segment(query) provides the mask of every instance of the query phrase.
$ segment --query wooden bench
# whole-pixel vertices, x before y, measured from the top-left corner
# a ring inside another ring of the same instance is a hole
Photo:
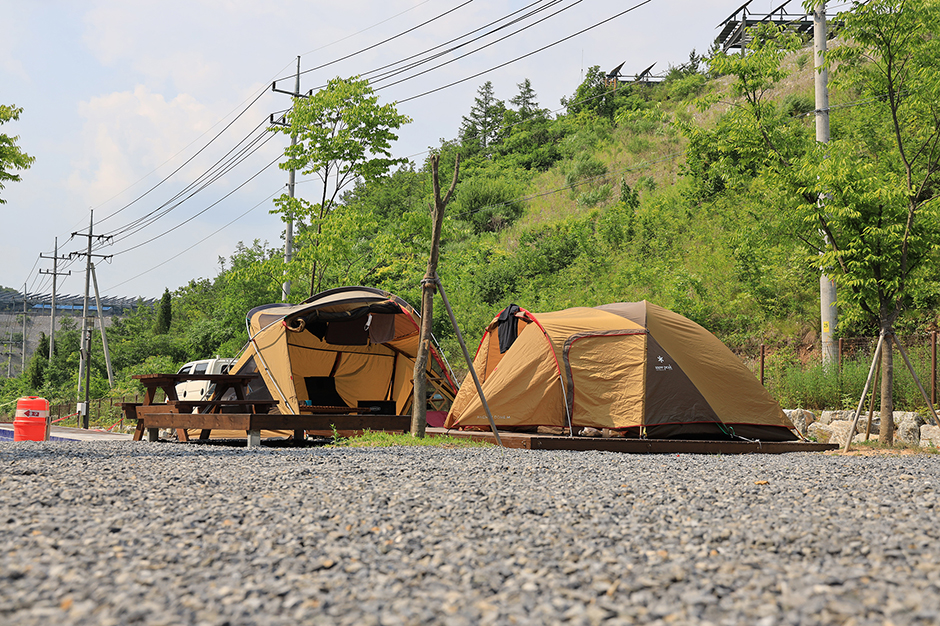
[[[335,432],[359,432],[367,430],[395,432],[406,432],[410,431],[411,415],[386,415],[310,414],[296,415],[244,413],[203,413],[145,412],[139,424],[145,423],[147,431],[153,433],[161,428],[182,430],[191,429],[201,429],[200,439],[207,439],[212,430],[232,430],[246,432],[248,436],[248,448],[260,445],[261,430],[282,430],[293,431],[296,440],[301,440],[303,433],[331,436]]]
[[[121,402],[117,404],[123,412],[126,419],[137,421],[133,438],[134,441],[138,441],[142,438],[144,427],[143,422],[140,420],[137,412],[138,408],[144,405],[144,403],[136,402]]]
[[[254,413],[267,413],[279,403],[275,400],[232,399],[234,400],[202,400],[198,401],[182,400],[167,400],[163,406],[172,408],[171,412],[184,413],[218,413],[227,408],[246,409]],[[149,405],[156,408],[162,405]],[[244,412],[242,411],[229,411],[233,412]]]

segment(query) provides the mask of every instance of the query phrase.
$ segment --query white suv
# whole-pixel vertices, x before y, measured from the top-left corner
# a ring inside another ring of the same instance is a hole
[[[176,373],[180,374],[195,375],[206,374],[210,375],[219,374],[227,374],[232,366],[236,363],[236,359],[213,358],[190,362],[185,365]],[[214,390],[214,384],[204,380],[189,380],[176,385],[177,397],[181,400],[201,401],[209,398]]]

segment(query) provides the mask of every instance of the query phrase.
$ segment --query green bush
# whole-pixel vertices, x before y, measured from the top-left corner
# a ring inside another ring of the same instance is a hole
[[[453,214],[460,219],[470,222],[477,234],[485,232],[497,232],[510,225],[522,214],[525,205],[518,199],[522,196],[523,187],[512,179],[488,172],[484,172],[467,179],[459,184],[455,193]]]
[[[590,154],[582,153],[573,161],[566,174],[566,184],[572,186],[584,181],[602,176],[608,172],[607,166],[596,157]]]
[[[578,206],[585,207],[592,207],[609,199],[611,195],[611,190],[610,185],[606,184],[595,189],[583,192],[578,196],[577,201]]]
[[[684,100],[688,100],[698,96],[704,88],[707,81],[706,76],[699,74],[692,74],[675,80],[669,81],[667,85],[668,95],[669,99]]]
[[[857,407],[871,364],[870,355],[861,355],[857,358],[843,359],[841,370],[838,366],[824,366],[817,361],[804,366],[789,352],[782,350],[767,357],[765,363],[765,385],[782,406],[788,408],[804,408],[816,411],[827,410],[853,410]],[[899,354],[894,352],[894,406],[896,411],[927,411],[926,403]],[[930,358],[926,348],[914,348],[908,350],[913,365],[928,394],[930,394]],[[879,392],[875,402],[875,412],[880,408],[880,376],[873,382]],[[865,403],[866,411],[871,397],[871,388]]]

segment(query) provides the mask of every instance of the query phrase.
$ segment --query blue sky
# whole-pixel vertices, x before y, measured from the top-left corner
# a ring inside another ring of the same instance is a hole
[[[303,1],[211,0],[84,0],[0,0],[5,35],[0,40],[0,102],[24,108],[20,121],[4,125],[1,132],[20,136],[19,145],[37,160],[21,181],[2,190],[4,227],[0,233],[0,285],[48,294],[50,281],[37,270],[51,268],[51,261],[38,259],[40,253],[50,255],[57,236],[61,254],[84,249],[83,239],[67,240],[73,231],[87,232],[90,209],[95,210],[96,232],[117,231],[165,203],[273,113],[289,106],[289,97],[269,91],[273,79],[292,75],[298,54],[305,69],[360,50],[463,4],[468,0]],[[428,147],[455,136],[480,84],[492,80],[498,99],[510,100],[525,77],[531,80],[541,107],[556,110],[561,97],[572,94],[589,65],[610,69],[625,60],[624,74],[635,73],[655,62],[654,72],[685,62],[691,49],[706,52],[720,24],[743,0],[654,0],[603,26],[519,62],[398,107],[415,121],[402,129],[394,153],[421,162]],[[217,276],[219,257],[228,257],[239,243],[257,239],[280,247],[283,224],[269,212],[271,196],[283,191],[287,174],[272,166],[229,197],[221,199],[277,157],[287,141],[278,135],[235,169],[145,229],[98,251],[115,257],[97,264],[102,295],[156,297],[193,279]],[[382,102],[403,99],[463,78],[529,52],[607,18],[642,1],[583,0],[576,7],[507,40],[440,69],[379,92]],[[302,77],[302,89],[316,87],[330,78],[361,73],[430,48],[532,2],[473,0],[446,16],[380,47]],[[188,160],[260,94],[260,98],[216,141],[146,197],[116,213]],[[59,293],[79,294],[84,288],[83,266],[74,262],[71,276],[60,282]],[[297,194],[317,197],[316,182],[299,184]],[[759,12],[779,5],[779,1],[754,0],[751,7]],[[144,242],[177,226],[169,235]],[[292,80],[278,85],[290,89]]]

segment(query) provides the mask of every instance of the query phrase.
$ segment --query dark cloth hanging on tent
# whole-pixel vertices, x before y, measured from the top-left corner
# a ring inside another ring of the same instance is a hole
[[[518,335],[518,321],[515,316],[522,309],[517,305],[511,304],[500,312],[497,319],[497,325],[500,354],[504,353],[512,346]]]

